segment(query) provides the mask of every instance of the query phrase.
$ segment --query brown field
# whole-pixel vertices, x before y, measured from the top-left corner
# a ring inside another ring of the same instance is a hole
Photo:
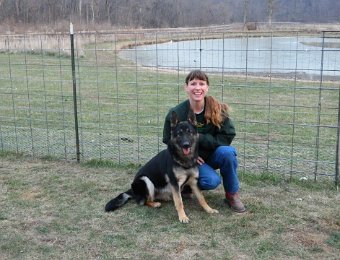
[[[1,192],[0,235],[0,259],[115,259],[119,258],[148,259],[317,259],[339,259],[340,251],[340,197],[332,182],[313,182],[296,180],[289,183],[282,177],[270,175],[241,175],[241,193],[248,210],[246,214],[234,214],[224,205],[221,187],[214,191],[205,192],[205,196],[210,205],[219,210],[219,214],[210,215],[204,212],[194,199],[188,199],[184,201],[187,213],[191,220],[190,224],[181,224],[177,219],[177,215],[172,202],[163,203],[161,208],[153,209],[130,203],[114,213],[105,213],[103,209],[106,202],[118,193],[127,189],[136,170],[135,166],[109,166],[93,167],[99,164],[82,165],[70,162],[43,160],[8,155],[0,157],[0,187]]]

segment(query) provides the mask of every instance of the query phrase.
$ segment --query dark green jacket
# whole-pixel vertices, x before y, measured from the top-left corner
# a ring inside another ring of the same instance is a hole
[[[199,135],[199,156],[206,160],[218,146],[224,145],[225,146],[229,146],[236,134],[234,126],[232,122],[229,118],[225,119],[220,129],[212,124],[213,123],[206,124],[204,118],[204,110],[200,115],[196,115],[197,123],[198,123],[197,128]],[[172,111],[175,111],[180,121],[185,121],[188,117],[188,113],[190,106],[189,100],[186,100],[170,110],[165,119],[163,131],[163,143],[167,144],[171,137],[171,117]]]

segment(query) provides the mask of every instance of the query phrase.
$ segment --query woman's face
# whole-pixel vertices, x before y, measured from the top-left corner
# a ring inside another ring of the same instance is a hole
[[[202,80],[196,79],[192,79],[194,80],[189,81],[187,85],[185,85],[185,90],[188,96],[191,101],[198,102],[203,101],[205,96],[207,95],[209,87],[207,84],[207,82]]]

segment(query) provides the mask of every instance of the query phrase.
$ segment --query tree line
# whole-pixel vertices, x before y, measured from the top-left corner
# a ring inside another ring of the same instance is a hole
[[[336,0],[225,0],[56,0],[0,0],[0,22],[52,25],[59,21],[75,21],[88,24],[97,24],[106,23],[112,26],[137,28],[188,27],[229,24],[238,22],[294,22],[317,23],[328,23],[339,22],[340,1]]]

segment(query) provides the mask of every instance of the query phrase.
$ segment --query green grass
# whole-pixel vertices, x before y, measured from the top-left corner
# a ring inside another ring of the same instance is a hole
[[[340,232],[338,231],[334,231],[336,232],[331,233],[329,239],[328,238],[327,242],[329,245],[334,247],[340,250]]]
[[[175,208],[172,202],[164,202],[161,208],[155,209],[137,205],[131,202],[115,212],[109,213],[104,212],[105,203],[114,196],[127,189],[137,169],[136,166],[113,165],[108,162],[100,163],[94,161],[86,164],[63,162],[49,158],[45,160],[7,154],[2,154],[0,158],[0,186],[1,200],[0,223],[0,259],[92,259],[96,258],[105,259],[127,258],[140,259],[178,259],[239,259],[337,259],[339,254],[339,235],[340,223],[338,217],[340,213],[338,193],[332,182],[326,181],[313,182],[294,179],[290,181],[282,175],[244,173],[241,179],[241,197],[247,208],[247,214],[237,214],[230,211],[223,202],[223,191],[221,187],[213,191],[204,192],[207,201],[214,208],[218,209],[220,213],[211,215],[204,212],[195,199],[184,199],[185,210],[190,219],[190,224],[179,223]]]

